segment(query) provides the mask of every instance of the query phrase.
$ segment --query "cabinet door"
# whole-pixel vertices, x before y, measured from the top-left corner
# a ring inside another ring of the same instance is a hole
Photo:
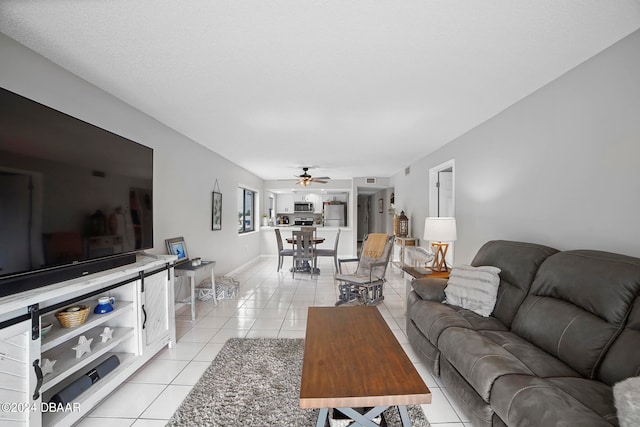
[[[314,209],[314,213],[319,214],[321,214],[323,210],[323,206],[322,197],[321,195],[311,195],[312,197],[311,201],[312,201]]]
[[[170,313],[169,276],[166,270],[144,278],[144,290],[142,293],[142,326],[143,346],[146,348],[169,338],[170,322],[169,315]]]
[[[292,194],[277,195],[277,213],[294,213],[294,198]]]
[[[0,411],[0,425],[41,426],[41,415],[40,411],[41,397],[39,390],[42,378],[40,368],[41,362],[39,352],[40,339],[31,340],[31,320],[27,320],[0,330],[0,401],[4,404]]]

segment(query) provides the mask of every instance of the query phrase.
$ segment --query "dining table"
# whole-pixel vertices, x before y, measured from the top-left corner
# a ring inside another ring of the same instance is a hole
[[[296,272],[311,272],[312,268],[308,261],[303,261],[300,267],[296,267]],[[312,239],[313,243],[316,244],[323,243],[326,239],[320,236],[314,236]],[[293,236],[286,238],[287,243],[291,244],[295,246],[296,241]],[[312,269],[314,274],[320,274],[320,269],[316,267]],[[291,271],[293,270],[293,266],[290,270]]]

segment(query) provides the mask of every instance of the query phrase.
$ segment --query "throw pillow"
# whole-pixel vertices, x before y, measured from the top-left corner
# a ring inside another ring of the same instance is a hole
[[[497,293],[500,282],[499,274],[501,270],[497,267],[487,266],[474,267],[469,265],[457,265],[452,268],[447,286],[444,291],[446,296],[445,302],[449,304],[458,306],[472,311],[484,317],[488,317],[492,312],[497,300]]]

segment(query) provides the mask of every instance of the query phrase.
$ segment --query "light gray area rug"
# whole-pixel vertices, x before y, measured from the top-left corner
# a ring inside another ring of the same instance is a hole
[[[295,426],[315,426],[319,410],[299,409],[299,397],[304,343],[304,339],[244,339],[234,338],[228,340],[209,368],[205,372],[170,420],[167,426],[218,426],[222,427]],[[429,424],[419,406],[409,406],[408,410],[414,427],[427,427]],[[388,426],[401,426],[397,408],[389,408],[384,415]]]

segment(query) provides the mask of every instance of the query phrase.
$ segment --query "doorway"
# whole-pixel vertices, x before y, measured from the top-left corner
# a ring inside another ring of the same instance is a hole
[[[455,217],[455,160],[451,159],[434,167],[429,170],[429,217]],[[453,265],[454,242],[449,242],[449,250],[446,256],[446,261],[448,265]]]
[[[452,158],[452,160],[445,162],[430,169],[429,174],[429,216],[434,217],[455,217],[455,177],[454,172],[455,162]]]

